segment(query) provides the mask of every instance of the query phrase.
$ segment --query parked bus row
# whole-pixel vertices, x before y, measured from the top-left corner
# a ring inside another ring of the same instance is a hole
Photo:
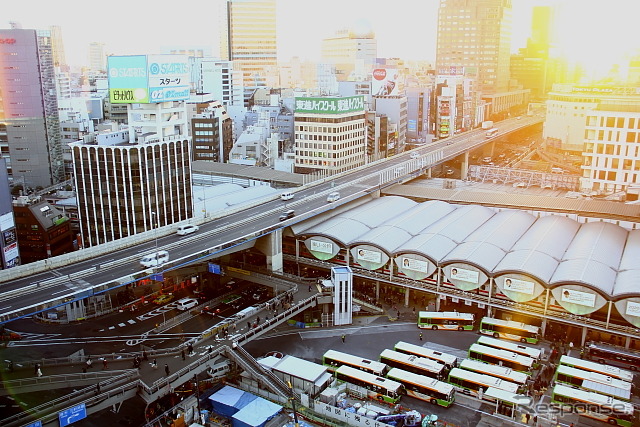
[[[540,328],[535,326],[524,323],[487,317],[483,317],[479,324],[479,333],[490,336],[494,338],[502,338],[517,341],[524,343],[537,344],[540,337]],[[418,315],[417,327],[424,329],[440,330],[439,329],[464,331],[474,329],[475,318],[472,313],[420,311]]]

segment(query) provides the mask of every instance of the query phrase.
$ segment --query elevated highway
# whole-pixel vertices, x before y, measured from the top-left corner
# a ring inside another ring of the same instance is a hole
[[[438,141],[412,150],[417,156],[406,153],[387,159],[377,161],[351,171],[313,182],[295,190],[295,199],[285,203],[275,196],[236,208],[214,213],[205,218],[191,221],[200,225],[199,233],[183,237],[175,235],[175,225],[162,228],[61,256],[0,272],[0,324],[65,305],[72,304],[91,296],[99,295],[137,280],[206,261],[253,246],[259,238],[275,234],[277,239],[284,227],[370,195],[377,195],[381,189],[430,172],[431,168],[463,154],[463,166],[467,163],[468,153],[509,134],[539,125],[544,121],[542,117],[524,117],[520,119],[511,119],[495,124],[500,131],[495,137],[487,139],[483,130],[479,129]],[[169,250],[171,261],[156,271],[142,269],[139,264],[140,257],[158,250]],[[294,209],[297,216],[282,222],[277,219],[284,209]],[[327,193],[339,191],[342,199],[330,204],[326,203]]]

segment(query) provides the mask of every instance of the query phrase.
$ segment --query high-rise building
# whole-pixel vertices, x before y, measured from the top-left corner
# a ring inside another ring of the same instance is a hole
[[[471,100],[473,111],[484,101],[488,107],[488,118],[501,119],[512,113],[520,114],[528,103],[530,90],[510,87],[511,11],[511,0],[441,0],[438,17],[438,35],[436,57],[436,74],[442,76],[463,76],[475,80],[475,99]],[[476,126],[480,123],[474,122],[471,126]]]
[[[89,45],[88,57],[88,61],[90,69],[95,72],[101,71],[105,71],[106,67],[106,63],[105,44],[97,42],[91,42]]]
[[[373,30],[365,25],[360,25],[355,29],[345,29],[337,31],[333,36],[323,39],[321,49],[321,62],[334,65],[336,70],[338,81],[355,80],[366,80],[368,77],[374,65],[377,54],[377,42]]]
[[[296,173],[317,173],[330,175],[346,171],[365,164],[367,144],[366,134],[367,128],[365,113],[364,95],[351,97],[334,97],[320,98],[296,97],[294,115],[295,143],[295,163],[294,167]]]
[[[267,86],[268,75],[277,67],[276,0],[227,0],[225,14],[226,20],[221,37],[221,58],[235,62],[233,67],[238,66],[243,74],[245,94],[244,98],[246,105],[251,94],[256,88]]]
[[[22,181],[26,187],[46,187],[64,180],[64,169],[60,139],[60,131],[56,93],[56,82],[52,49],[52,39],[49,31],[24,29],[0,29],[0,54],[3,69],[0,75],[0,154],[6,159],[9,172],[15,182]]]
[[[67,71],[68,65],[67,67],[65,51],[62,36],[62,30],[60,26],[50,26],[51,40],[52,45],[53,61],[55,67],[60,67],[63,71]]]
[[[556,71],[558,59],[550,56],[550,51],[553,46],[553,27],[554,9],[549,6],[538,6],[533,8],[532,23],[532,35],[527,41],[526,47],[519,50],[518,54],[512,55],[510,65],[511,76],[526,88],[531,90],[531,97],[533,101],[539,101],[545,99],[557,77]]]
[[[191,118],[191,132],[193,143],[193,161],[201,160],[224,163],[228,158],[233,145],[232,121],[223,105],[218,100],[209,102],[198,104],[198,111],[196,115]]]

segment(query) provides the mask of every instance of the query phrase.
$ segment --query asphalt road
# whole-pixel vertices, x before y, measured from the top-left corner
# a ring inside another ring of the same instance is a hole
[[[330,348],[373,360],[377,360],[383,349],[392,349],[399,340],[451,353],[461,358],[466,357],[468,347],[478,339],[477,332],[440,331],[422,330],[423,342],[419,338],[420,331],[414,322],[389,323],[384,317],[366,325],[327,329],[284,330],[253,341],[243,347],[256,358],[263,357],[268,351],[276,351],[321,364],[322,356]],[[417,399],[404,396],[399,403],[404,407],[417,410],[423,414],[436,414],[440,419],[458,426],[478,426],[482,414],[477,409],[491,413],[492,405],[475,401],[464,397],[457,398],[457,402],[448,409]],[[345,342],[340,341],[343,333],[346,337]]]

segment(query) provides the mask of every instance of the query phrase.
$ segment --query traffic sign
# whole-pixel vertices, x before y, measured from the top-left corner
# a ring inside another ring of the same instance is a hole
[[[87,417],[86,408],[84,403],[83,403],[69,409],[59,412],[59,419],[60,427],[64,427],[69,425],[79,420],[83,419]]]
[[[39,420],[38,420],[34,422],[25,426],[26,427],[42,427],[42,422]]]

